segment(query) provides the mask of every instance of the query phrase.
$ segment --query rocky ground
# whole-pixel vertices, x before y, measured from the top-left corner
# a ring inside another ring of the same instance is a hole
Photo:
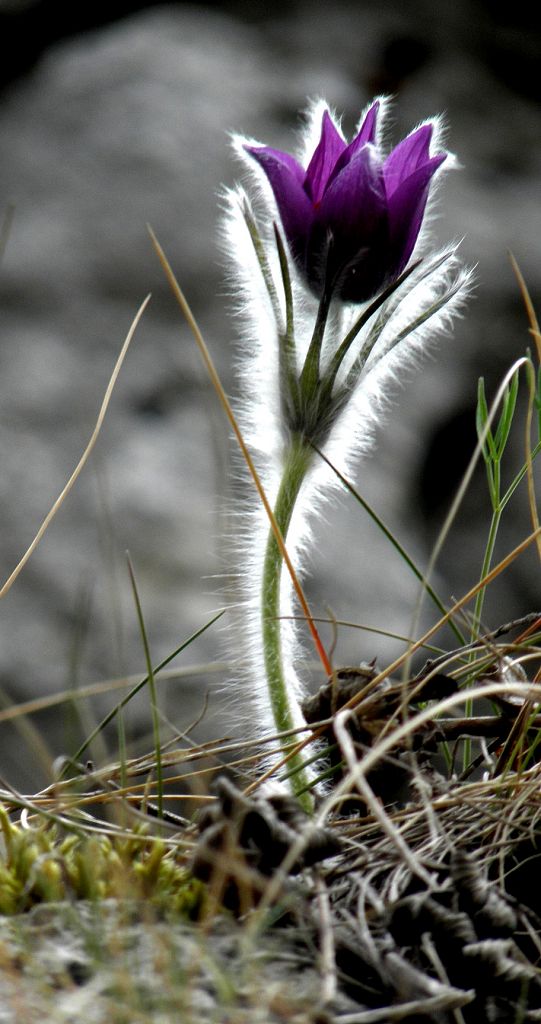
[[[153,300],[134,341],[93,461],[0,610],[0,681],[9,695],[19,700],[141,669],[143,654],[123,554],[131,550],[155,660],[165,656],[208,617],[223,601],[223,503],[230,498],[230,452],[223,421],[149,245],[145,223],[153,224],[195,309],[227,386],[233,390],[234,335],[217,247],[220,187],[237,175],[226,133],[235,129],[287,149],[305,97],[323,94],[344,116],[350,130],[370,95],[383,91],[396,93],[396,137],[433,112],[442,111],[449,124],[449,142],[464,168],[448,178],[434,232],[438,240],[463,237],[464,260],[478,265],[477,290],[466,317],[401,394],[375,454],[357,473],[362,491],[424,565],[471,439],[477,375],[484,374],[491,388],[530,341],[506,251],[514,250],[534,296],[541,290],[539,182],[541,161],[538,82],[528,72],[532,39],[487,5],[416,2],[410,4],[296,5],[269,10],[252,22],[214,8],[164,5],[48,48],[34,68],[4,91],[0,108],[0,200],[16,207],[0,277],[3,341],[0,357],[0,440],[2,453],[0,562],[7,577],[71,471],[89,435],[115,357],[140,301],[152,290]],[[310,592],[317,609],[329,607],[340,617],[408,633],[416,585],[359,509],[345,500],[320,527]],[[441,558],[438,585],[445,600],[476,580],[488,519],[488,501],[480,474],[457,529]],[[535,561],[530,558],[486,606],[491,625],[538,605]],[[172,685],[162,699],[171,718],[189,722],[215,677],[204,674]],[[1,772],[35,790],[37,756],[3,725]],[[343,630],[336,658],[344,664],[377,655],[383,660],[394,648],[382,639]],[[71,746],[78,729],[72,719],[53,713],[46,722],[55,755]],[[523,537],[529,525],[525,499],[504,524],[500,554]],[[223,657],[216,628],[189,650],[182,666]],[[147,701],[140,701],[129,727],[141,731],[148,721]]]
[[[482,783],[448,785],[432,772],[417,774],[419,796],[401,810],[380,807],[377,816],[332,816],[314,829],[282,796],[247,798],[223,779],[191,862],[197,877],[206,881],[207,913],[197,922],[146,901],[112,898],[45,903],[0,921],[0,1022],[71,1024],[75,1021],[162,1024],[175,1021],[232,1024],[385,1024],[406,1019],[413,1024],[475,1024],[478,1020],[504,1024],[541,1019],[539,904],[536,892],[539,766],[528,772]],[[178,853],[194,832],[178,833]]]
[[[31,1023],[46,1019],[53,1024],[84,1020],[92,1024],[138,1020],[167,1022],[182,1021],[232,1021],[242,1024],[280,1024],[285,1014],[296,1024],[311,1024],[320,1014],[320,980],[317,971],[298,950],[295,941],[271,936],[258,950],[244,942],[242,929],[224,919],[207,934],[181,921],[154,920],[141,905],[122,905],[112,900],[95,907],[88,903],[41,906],[22,919],[0,923],[0,1020],[2,1024]],[[355,1010],[355,1003],[345,997],[335,1001],[336,1008]]]

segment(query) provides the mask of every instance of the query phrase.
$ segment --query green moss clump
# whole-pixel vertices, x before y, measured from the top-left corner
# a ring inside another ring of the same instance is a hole
[[[110,836],[96,833],[62,834],[57,825],[46,822],[36,828],[22,828],[11,821],[5,808],[0,804],[0,888],[0,915],[12,915],[26,911],[38,903],[78,899],[96,901],[111,898],[147,901],[158,909],[189,917],[197,917],[204,897],[204,888],[176,858],[163,840],[149,834],[146,825],[135,827],[131,836]]]

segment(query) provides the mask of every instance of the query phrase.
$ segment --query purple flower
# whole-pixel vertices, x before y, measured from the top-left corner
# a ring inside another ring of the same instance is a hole
[[[429,155],[434,124],[425,124],[403,140],[385,157],[376,143],[376,125],[380,102],[375,102],[368,112],[356,137],[348,145],[342,138],[327,109],[323,113],[320,139],[306,170],[289,154],[267,147],[245,146],[262,167],[272,188],[287,240],[295,261],[316,295],[331,292],[350,302],[365,302],[400,275],[409,261],[419,235],[433,175],[449,154]]]

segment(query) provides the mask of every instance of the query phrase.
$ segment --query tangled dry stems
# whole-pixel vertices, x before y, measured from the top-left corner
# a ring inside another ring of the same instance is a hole
[[[328,717],[310,723],[311,730],[327,741],[333,772],[311,820],[273,786],[254,787],[257,752],[228,740],[161,752],[167,774],[164,820],[158,820],[152,795],[153,755],[97,770],[90,764],[31,798],[3,790],[2,913],[17,914],[50,900],[135,899],[210,936],[223,919],[238,918],[239,956],[255,943],[264,951],[278,939],[299,954],[303,970],[317,970],[317,999],[306,999],[307,1018],[361,1024],[379,1020],[510,1021],[541,1019],[541,901],[537,882],[541,840],[541,766],[536,757],[541,689],[527,678],[520,664],[533,664],[540,654],[530,635],[526,643],[492,641],[472,653],[471,647],[430,665],[408,681],[371,684],[378,670],[354,678],[345,670],[315,698],[319,710],[330,700]],[[457,686],[468,673],[477,696],[472,717],[460,717],[464,695]],[[458,776],[460,744],[468,735],[473,741],[471,764]],[[429,685],[445,686],[447,695],[437,702]]]

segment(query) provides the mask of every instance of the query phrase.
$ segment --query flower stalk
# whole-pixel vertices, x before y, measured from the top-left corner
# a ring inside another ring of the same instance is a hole
[[[261,600],[263,652],[267,683],[276,731],[281,733],[293,730],[298,723],[293,714],[289,689],[285,671],[282,649],[281,586],[283,558],[272,528],[268,536],[264,558]],[[297,499],[314,453],[302,436],[298,435],[291,440],[288,451],[284,458],[283,474],[274,508],[275,519],[285,542]],[[307,811],[312,810],[312,800],[308,791],[309,777],[303,768],[301,755],[297,754],[291,757],[288,765],[294,792],[299,795],[299,800]]]

